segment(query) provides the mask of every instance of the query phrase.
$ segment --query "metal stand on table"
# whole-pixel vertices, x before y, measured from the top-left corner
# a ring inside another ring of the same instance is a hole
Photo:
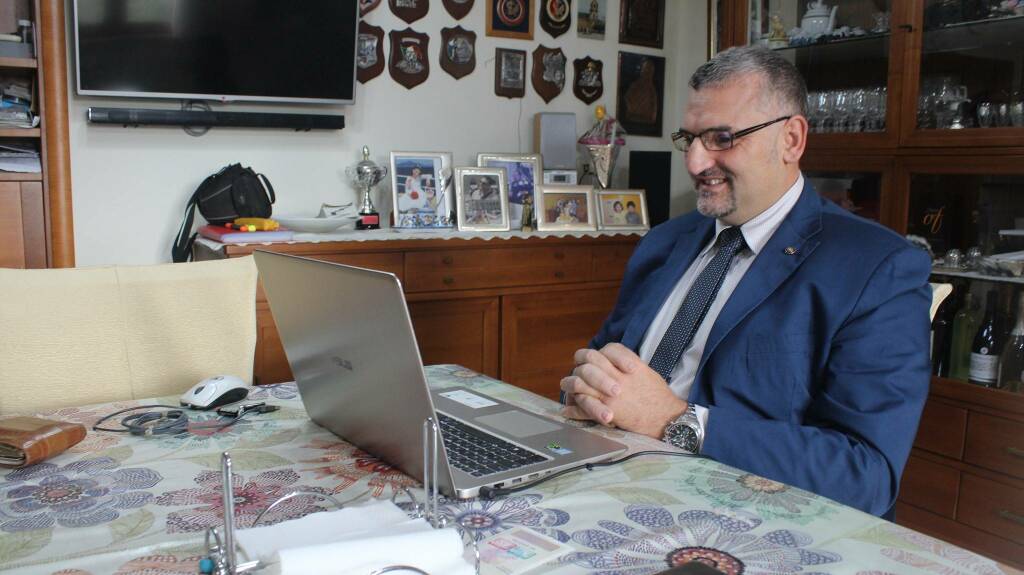
[[[205,539],[206,555],[200,562],[200,572],[204,574],[221,575],[237,575],[262,569],[267,566],[257,560],[238,563],[235,535],[234,497],[232,483],[232,464],[229,452],[223,452],[221,460],[222,482],[222,498],[224,513],[224,524],[219,528],[215,527],[207,530]],[[424,476],[423,481],[426,501],[421,505],[408,488],[402,490],[412,503],[410,516],[414,518],[424,518],[436,529],[448,527],[448,520],[439,511],[441,494],[438,479],[441,442],[439,427],[434,418],[427,418],[423,425]],[[311,491],[295,490],[279,498],[258,514],[251,527],[258,525],[261,519],[275,507],[287,500],[300,495],[316,496],[328,500],[339,509],[344,508],[343,504],[331,496]],[[480,559],[479,549],[475,538],[457,522],[454,526],[464,540],[468,539],[466,546],[472,545],[475,557],[475,572],[479,575]],[[392,572],[407,572],[431,575],[415,567],[400,565],[392,565],[374,571],[367,575],[376,575]],[[393,503],[398,495],[397,491],[392,498]]]

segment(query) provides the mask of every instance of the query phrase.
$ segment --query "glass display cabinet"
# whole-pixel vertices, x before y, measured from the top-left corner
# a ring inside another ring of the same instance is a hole
[[[754,43],[776,50],[796,65],[808,82],[808,118],[811,130],[801,168],[820,193],[856,213],[927,243],[933,254],[932,283],[953,283],[955,292],[939,308],[932,326],[931,389],[903,480],[895,521],[1024,569],[1024,366],[1024,264],[1024,0],[715,0],[729,19],[715,24],[728,32],[719,35],[717,48]]]

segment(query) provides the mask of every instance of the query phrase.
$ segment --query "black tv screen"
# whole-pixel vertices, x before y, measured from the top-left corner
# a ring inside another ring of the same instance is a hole
[[[355,79],[355,53],[358,19],[358,0],[75,0],[74,10],[78,93],[83,95],[347,104],[354,101]]]

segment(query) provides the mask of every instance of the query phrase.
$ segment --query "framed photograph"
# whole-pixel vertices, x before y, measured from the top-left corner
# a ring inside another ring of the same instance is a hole
[[[495,71],[494,90],[496,95],[511,98],[522,98],[525,94],[525,88],[526,52],[522,50],[496,48],[495,53]]]
[[[506,190],[507,182],[507,173],[504,168],[478,167],[455,167],[455,182],[458,228],[464,230],[506,231],[510,229],[509,206]]]
[[[665,0],[621,0],[620,7],[619,42],[625,44],[631,44],[654,47],[659,49],[663,48],[663,37],[665,10]]]
[[[537,201],[537,191],[543,180],[541,157],[539,154],[493,154],[483,153],[478,155],[478,167],[496,167],[505,168],[507,175],[507,192],[509,208],[510,229],[519,230],[522,226],[523,206],[526,198],[531,197],[535,206],[539,205]]]
[[[538,230],[549,231],[576,230],[596,230],[596,221],[593,202],[593,189],[589,186],[543,185],[539,196],[538,225]]]
[[[536,0],[486,0],[487,4],[486,27],[486,35],[491,36],[529,40],[533,40],[533,5]]]
[[[452,155],[446,152],[391,152],[390,157],[391,178],[395,228],[454,228],[455,222],[452,218],[454,203],[451,181],[451,171]]]
[[[577,14],[577,33],[579,37],[597,40],[603,40],[605,35],[606,13],[606,8],[608,0],[579,0],[579,6]]]
[[[650,228],[644,190],[638,189],[627,189],[623,190],[595,190],[595,201],[598,213],[598,229],[605,230],[645,230]]]
[[[629,135],[661,137],[662,131],[665,61],[663,57],[627,52],[619,52],[618,73],[619,77],[616,112],[616,118]]]

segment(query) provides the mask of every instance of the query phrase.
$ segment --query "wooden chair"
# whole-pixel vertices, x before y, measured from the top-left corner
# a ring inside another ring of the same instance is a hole
[[[142,266],[28,270],[0,268],[0,414],[23,413],[64,406],[181,394],[198,381],[216,374],[232,374],[251,382],[256,340],[255,296],[258,273],[251,257],[213,261]]]

